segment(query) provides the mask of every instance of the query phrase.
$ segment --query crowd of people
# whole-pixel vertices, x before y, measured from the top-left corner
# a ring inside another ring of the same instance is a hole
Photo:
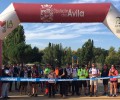
[[[16,91],[19,91],[21,96],[22,95],[25,94],[30,96],[31,98],[32,96],[37,97],[39,92],[39,91],[43,92],[45,96],[51,97],[55,97],[55,94],[60,94],[61,97],[65,98],[65,97],[70,95],[74,96],[75,95],[79,96],[83,95],[92,97],[93,96],[98,96],[98,80],[93,80],[95,78],[99,77],[118,76],[118,71],[115,66],[116,65],[111,65],[111,67],[109,69],[107,65],[104,65],[101,71],[96,67],[95,63],[92,63],[91,67],[89,67],[85,65],[80,65],[82,66],[76,65],[76,64],[72,66],[68,64],[67,65],[65,68],[59,67],[58,66],[54,67],[53,67],[49,64],[45,65],[47,66],[42,67],[34,65],[32,66],[26,66],[20,65],[22,66],[16,65],[4,65],[4,67],[2,70],[2,77],[11,77],[30,78],[39,78],[58,79],[74,79],[72,78],[79,79],[92,78],[92,80],[85,80],[64,81],[60,81],[36,82],[23,82],[21,81],[19,85],[17,81],[15,83],[11,81],[12,82],[6,81],[2,81],[2,98],[9,98],[8,96],[8,92],[12,92],[13,90],[13,84],[14,86]],[[112,97],[110,96],[116,97],[117,95],[119,85],[118,84],[118,79],[116,78],[112,78],[108,79],[103,79],[104,92],[103,95]],[[108,83],[110,83],[110,89],[108,89]],[[39,88],[40,86],[40,90]],[[83,88],[84,86],[84,90]]]

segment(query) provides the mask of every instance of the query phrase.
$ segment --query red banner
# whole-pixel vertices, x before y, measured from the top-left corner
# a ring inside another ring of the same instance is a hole
[[[17,3],[13,3],[14,6],[17,14],[21,22],[43,22],[64,23],[69,23],[76,22],[74,23],[85,22],[103,22],[106,17],[109,10],[111,4],[109,3],[96,3],[74,4],[33,4]]]

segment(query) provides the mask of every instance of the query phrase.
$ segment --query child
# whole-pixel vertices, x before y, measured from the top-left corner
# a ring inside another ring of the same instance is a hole
[[[52,93],[53,98],[55,95],[55,81],[54,81],[50,80],[52,81],[48,81],[49,93],[49,97],[51,97],[51,91]],[[48,78],[51,79],[55,79],[56,77],[56,75],[54,71],[54,69],[53,67],[48,75]]]

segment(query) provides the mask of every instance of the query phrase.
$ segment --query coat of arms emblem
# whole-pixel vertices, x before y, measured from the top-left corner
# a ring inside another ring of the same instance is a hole
[[[42,8],[41,11],[40,15],[41,13],[40,17],[41,15],[41,20],[44,22],[49,22],[53,21],[53,10],[51,9],[52,7],[52,5],[44,4],[46,5],[41,5]]]

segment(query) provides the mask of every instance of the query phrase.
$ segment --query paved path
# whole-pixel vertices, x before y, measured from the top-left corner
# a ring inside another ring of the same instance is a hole
[[[69,96],[65,99],[68,100],[113,100],[111,99],[115,100],[119,100],[118,99],[120,100],[120,95],[119,93],[118,97],[111,97],[103,96],[101,95],[103,91],[103,87],[102,82],[103,81],[99,80],[98,89],[99,92],[99,96],[97,97],[93,97],[85,96],[87,97],[83,96]],[[38,95],[38,97],[30,97],[26,95],[20,95],[20,93],[18,92],[12,91],[14,92],[9,93],[10,99],[11,100],[65,100],[62,98],[58,95],[57,94],[55,98],[49,98],[45,96],[41,95]],[[40,93],[38,94],[42,94],[44,93]]]
[[[89,97],[82,97],[78,96],[80,97],[76,96],[71,96],[73,97],[69,96],[68,97],[64,99],[62,98],[60,96],[56,96],[55,98],[50,97],[52,98],[50,98],[40,95],[37,97],[29,97],[24,95],[22,96],[10,96],[10,100],[65,100],[66,99],[67,100],[113,100],[111,99],[118,100],[119,99],[120,100],[120,96],[116,97],[108,97],[104,96],[92,97],[87,96]]]

